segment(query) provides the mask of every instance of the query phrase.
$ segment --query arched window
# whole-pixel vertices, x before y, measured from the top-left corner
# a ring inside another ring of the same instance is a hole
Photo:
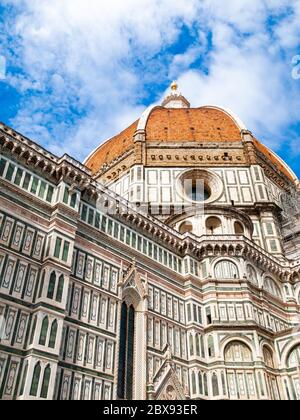
[[[204,395],[208,396],[208,384],[207,375],[205,372],[203,375],[204,391]]]
[[[60,303],[62,300],[63,293],[64,287],[64,277],[62,274],[59,278],[58,286],[56,296],[56,301]]]
[[[49,347],[54,349],[56,344],[56,340],[57,332],[58,325],[56,320],[54,320],[52,324],[51,329],[49,343]]]
[[[212,336],[209,336],[208,339],[208,349],[209,357],[215,357],[214,344],[214,340]]]
[[[225,260],[217,263],[215,267],[215,277],[218,279],[234,279],[238,278],[238,271],[237,267],[234,263],[230,261]]]
[[[54,293],[56,282],[56,273],[54,272],[52,272],[50,276],[49,284],[48,287],[47,298],[49,299],[53,299]]]
[[[44,346],[46,342],[47,335],[49,323],[48,317],[45,317],[43,320],[41,328],[40,338],[39,341],[39,345],[43,345]]]
[[[230,399],[236,400],[257,399],[257,392],[254,368],[253,363],[253,357],[251,349],[247,345],[240,341],[233,341],[227,345],[224,352],[225,362],[228,367],[226,371],[228,390]]]
[[[224,372],[222,372],[221,377],[222,382],[223,394],[226,395],[226,384]]]
[[[193,226],[191,222],[184,222],[180,225],[179,232],[182,234],[188,233],[192,233],[193,229]]]
[[[118,385],[117,390],[118,398],[132,400],[133,392],[133,375],[134,371],[133,367],[134,357],[134,345],[135,323],[135,311],[133,306],[128,307],[125,301],[122,305],[121,317],[120,334],[119,362],[118,371]]]
[[[206,221],[206,231],[207,235],[222,234],[222,226],[221,221],[219,218],[215,217],[209,217]]]
[[[264,281],[264,289],[268,292],[274,296],[281,298],[282,296],[281,290],[280,289],[276,283],[272,278],[267,277]]]
[[[33,374],[31,387],[30,391],[30,395],[33,396],[37,396],[37,393],[39,384],[41,369],[40,363],[37,363],[34,369]]]
[[[248,346],[242,342],[236,341],[232,342],[226,347],[225,352],[225,361],[228,362],[252,362],[252,353]]]
[[[125,397],[125,380],[126,358],[126,349],[127,327],[127,314],[128,310],[125,301],[122,305],[121,317],[120,336],[119,360],[118,371],[118,397],[124,399]]]
[[[197,334],[195,338],[196,338],[196,355],[199,356],[200,356],[200,342],[201,338],[200,334]]]
[[[41,398],[46,398],[48,397],[48,393],[49,383],[51,375],[51,370],[50,365],[47,365],[47,367],[45,369],[43,378],[41,394]]]
[[[235,222],[234,225],[234,230],[236,235],[244,235],[245,231],[245,230],[243,226],[240,222]]]
[[[264,362],[267,367],[274,368],[274,360],[273,355],[271,351],[268,347],[264,346],[263,351]]]
[[[133,387],[134,357],[134,341],[135,319],[135,311],[133,306],[130,306],[129,311],[128,329],[127,346],[127,364],[126,368],[127,372],[126,389],[126,397],[128,400],[132,400],[133,391]]]
[[[258,281],[257,274],[254,268],[250,265],[248,265],[247,268],[247,272],[248,280],[252,283],[256,285],[258,285]]]
[[[300,381],[299,377],[300,361],[300,344],[297,345],[297,346],[292,349],[287,358],[287,366],[289,370],[289,383],[291,387],[290,399],[295,400],[300,400]]]
[[[193,394],[197,394],[196,381],[196,375],[194,371],[192,373],[192,392]]]
[[[200,370],[198,373],[199,390],[200,395],[203,395],[203,384],[202,373]]]
[[[200,333],[199,337],[200,347],[200,354],[203,359],[205,357],[205,353],[204,342],[203,337]]]
[[[219,395],[219,390],[218,379],[216,373],[213,373],[212,378],[212,383],[213,395],[214,397]]]
[[[299,345],[291,351],[288,357],[288,368],[299,368],[300,366],[300,345]]]
[[[191,333],[189,336],[189,341],[190,355],[193,356],[194,354],[194,341],[193,336]]]

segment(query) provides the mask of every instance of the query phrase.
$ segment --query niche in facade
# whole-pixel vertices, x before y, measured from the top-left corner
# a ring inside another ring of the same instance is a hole
[[[222,224],[220,219],[216,217],[209,217],[206,221],[206,232],[209,236],[210,235],[222,234]]]
[[[236,221],[234,224],[234,231],[236,235],[244,235],[245,231],[243,225],[239,222]]]
[[[179,228],[179,232],[182,234],[188,233],[192,233],[193,229],[193,226],[191,222],[183,222],[180,226]]]

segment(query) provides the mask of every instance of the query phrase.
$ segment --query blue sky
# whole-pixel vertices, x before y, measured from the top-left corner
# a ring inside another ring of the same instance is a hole
[[[232,109],[258,138],[283,157],[300,177],[300,81],[296,55],[300,55],[300,0],[176,0],[105,0],[0,0],[0,119],[59,155],[66,152],[81,161],[100,143],[120,131],[135,120],[148,104],[161,101],[173,79],[178,80],[180,89],[193,106],[216,105]],[[6,64],[5,79],[1,77],[4,60]]]

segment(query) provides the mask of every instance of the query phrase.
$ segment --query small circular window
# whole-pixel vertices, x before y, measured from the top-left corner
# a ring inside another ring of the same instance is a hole
[[[208,171],[202,170],[191,170],[182,174],[179,179],[180,183],[181,190],[184,198],[191,202],[206,203],[213,202],[219,198],[223,190],[223,184],[221,179],[215,174]]]

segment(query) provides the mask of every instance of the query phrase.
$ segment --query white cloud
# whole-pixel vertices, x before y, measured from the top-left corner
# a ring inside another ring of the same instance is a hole
[[[183,69],[178,81],[181,89],[195,106],[208,104],[222,106],[230,109],[240,116],[251,130],[268,145],[276,149],[281,149],[284,142],[287,147],[294,145],[287,134],[288,126],[300,120],[298,111],[300,107],[300,84],[295,82],[291,76],[292,69],[290,59],[291,50],[284,50],[287,40],[285,36],[279,37],[279,33],[286,27],[287,23],[294,23],[289,26],[289,37],[294,39],[299,31],[299,26],[295,23],[300,21],[298,14],[300,9],[299,2],[291,2],[270,0],[265,2],[258,1],[234,0],[221,4],[216,0],[206,0],[205,5],[205,11],[204,16],[208,16],[207,27],[212,33],[212,43],[213,47],[209,55],[208,73],[195,69],[189,70]],[[269,30],[267,21],[272,17],[276,20],[281,15],[285,16]],[[299,153],[299,148],[292,147],[293,153]],[[294,6],[287,14],[287,5]]]
[[[275,30],[275,32],[279,40],[280,44],[286,48],[298,48],[300,45],[300,4],[299,0],[292,0],[289,5],[292,8],[290,13],[286,17],[278,26]]]
[[[144,94],[142,75],[138,69],[139,61],[148,61],[152,67],[151,56],[160,51],[161,47],[172,43],[178,35],[182,24],[188,24],[195,18],[198,2],[194,0],[187,2],[180,0],[175,3],[171,0],[112,0],[108,2],[96,0],[56,0],[50,1],[24,0],[17,3],[20,8],[15,23],[15,34],[18,38],[18,49],[23,70],[26,76],[11,76],[11,84],[24,93],[32,89],[42,100],[33,100],[32,96],[26,101],[13,123],[21,130],[36,136],[41,135],[40,127],[47,125],[49,112],[59,121],[58,109],[66,110],[74,107],[85,115],[76,121],[77,126],[75,130],[72,121],[58,122],[53,128],[52,134],[65,137],[56,144],[55,149],[64,149],[82,158],[88,147],[92,148],[106,137],[121,129],[121,123],[127,123],[141,111],[139,103]],[[44,112],[44,123],[39,117],[39,125],[31,125],[31,114]],[[50,144],[50,135],[41,138],[54,149],[55,140]],[[82,150],[82,143],[87,146]],[[43,85],[43,93],[39,90]]]
[[[152,83],[153,92],[157,95],[157,87],[174,78],[178,78],[183,92],[194,106],[207,103],[231,107],[258,136],[262,136],[272,147],[279,148],[279,138],[284,132],[286,126],[299,119],[296,111],[299,107],[299,85],[291,77],[291,48],[296,48],[299,37],[300,0],[230,0],[223,2],[216,0],[112,0],[108,1],[90,0],[7,0],[2,2],[18,5],[18,12],[11,26],[15,26],[15,57],[23,67],[24,75],[10,75],[10,83],[21,91],[25,97],[22,107],[13,123],[18,129],[39,140],[59,154],[65,151],[82,159],[100,142],[113,135],[135,120],[142,110],[147,87]],[[190,29],[193,36],[192,43],[170,60],[166,49],[177,42],[184,26]],[[201,61],[205,63],[206,71],[195,66]]]
[[[299,118],[298,112],[300,105],[300,98],[296,90],[297,85],[291,77],[290,68],[286,63],[274,60],[273,54],[267,52],[258,39],[254,41],[254,46],[228,46],[222,49],[217,49],[211,56],[209,75],[191,69],[180,76],[179,83],[182,90],[194,105],[198,106],[206,104],[222,106],[231,109],[240,116],[254,133],[263,137],[271,147],[278,148],[281,142],[289,139],[280,138],[285,127]]]

